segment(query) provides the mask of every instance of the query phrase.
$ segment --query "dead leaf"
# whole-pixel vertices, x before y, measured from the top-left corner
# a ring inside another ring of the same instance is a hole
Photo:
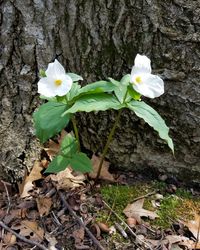
[[[4,244],[6,244],[8,246],[14,245],[16,242],[16,236],[9,232],[8,231],[5,235],[4,233],[3,240]]]
[[[188,227],[188,228],[194,236],[196,239],[199,238],[199,241],[197,242],[200,242],[200,235],[199,236],[198,238],[198,233],[199,235],[200,233],[199,229],[200,223],[200,214],[199,216],[196,212],[194,216],[195,217],[194,220],[191,220],[187,222],[183,222],[184,225]]]
[[[103,161],[103,163],[100,176],[99,179],[101,179],[106,180],[111,182],[115,182],[115,180],[112,174],[111,173],[110,174],[108,170],[110,163],[107,161]],[[89,173],[90,178],[95,179],[97,175],[98,170],[100,161],[101,159],[95,155],[93,153],[92,159],[91,159],[93,167],[93,171]]]
[[[34,185],[33,182],[35,181],[43,178],[41,172],[43,169],[43,168],[40,162],[36,161],[34,164],[33,168],[28,176],[27,175],[23,182],[19,187],[21,195],[21,198],[29,197],[30,196],[29,192],[32,190],[33,190]]]
[[[78,187],[82,185],[84,185],[85,176],[84,175],[80,173],[76,176],[72,174],[72,170],[68,167],[63,171],[60,172],[56,175],[51,174],[50,177],[52,181],[56,182],[56,185],[57,189],[61,189],[66,190],[72,189]]]
[[[50,234],[46,232],[45,233],[45,238],[48,242],[48,250],[57,250],[56,245],[58,242],[55,237]]]
[[[196,246],[196,249],[200,249],[200,243],[197,243],[197,244],[193,241],[191,240],[187,237],[179,235],[169,235],[164,239],[167,239],[169,243],[169,248],[172,249],[172,247],[176,245],[181,246],[185,246],[189,249],[194,249]]]
[[[81,245],[83,241],[85,235],[85,231],[83,227],[81,227],[78,229],[73,231],[72,235],[73,235],[75,242],[76,245]]]
[[[48,147],[46,148],[43,149],[47,152],[47,154],[49,157],[51,161],[59,152],[60,150],[60,145],[65,136],[68,134],[64,129],[63,131],[62,129],[61,134],[58,138],[58,143],[57,143],[50,139],[48,143]]]
[[[126,208],[123,210],[124,214],[128,217],[135,218],[140,225],[141,221],[141,217],[147,217],[151,219],[155,219],[155,218],[159,217],[155,212],[147,210],[142,208],[143,207],[144,199],[140,199],[135,202],[131,204],[128,204]]]
[[[33,240],[40,242],[43,240],[44,234],[44,230],[38,226],[37,222],[35,221],[22,220],[19,224],[15,225],[14,224],[11,228],[14,230],[20,230],[20,232],[19,234],[25,237],[27,237]]]
[[[36,198],[37,205],[40,216],[48,215],[52,205],[52,199],[49,197],[40,197]]]

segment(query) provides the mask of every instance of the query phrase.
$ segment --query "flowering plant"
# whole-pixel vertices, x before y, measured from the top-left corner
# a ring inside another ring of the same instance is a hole
[[[80,152],[80,148],[78,136],[78,131],[75,119],[74,114],[78,112],[104,111],[110,109],[119,110],[117,117],[108,137],[108,139],[103,151],[98,173],[97,178],[99,177],[103,161],[108,149],[121,115],[123,109],[127,108],[132,111],[150,125],[168,145],[174,153],[174,148],[172,140],[168,135],[169,129],[159,114],[151,107],[141,100],[142,96],[153,98],[158,97],[164,93],[164,83],[162,79],[155,75],[151,74],[151,68],[150,59],[143,55],[138,54],[135,59],[135,63],[130,74],[123,76],[121,80],[117,81],[109,77],[107,81],[98,81],[82,87],[77,82],[83,80],[82,77],[73,73],[66,73],[62,65],[56,60],[48,66],[47,70],[41,72],[43,76],[38,83],[38,91],[42,96],[40,97],[49,101],[41,105],[38,111],[34,112],[33,117],[36,131],[36,135],[40,140],[43,143],[60,132],[64,128],[72,121],[76,138],[70,135],[66,136],[61,145],[61,149],[59,155],[54,158],[45,172],[58,172],[65,169],[69,165],[74,169],[83,172],[88,172],[92,170],[91,162],[87,156]]]

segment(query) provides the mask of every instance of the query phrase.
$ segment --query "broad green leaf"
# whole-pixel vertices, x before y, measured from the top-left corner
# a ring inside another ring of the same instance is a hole
[[[174,147],[172,139],[170,138],[168,134],[169,132],[169,128],[167,127],[165,122],[159,114],[151,107],[144,102],[134,101],[129,102],[131,103],[127,103],[127,105],[130,110],[134,111],[137,116],[145,120],[145,122],[146,122],[158,132],[160,137],[161,138],[166,141],[171,150],[174,152]]]
[[[84,173],[92,171],[92,165],[91,160],[86,156],[87,155],[81,152],[78,153],[73,155],[71,159],[70,160],[70,166],[76,171],[78,171]]]
[[[66,73],[67,75],[71,77],[72,81],[75,82],[82,80],[84,79],[80,76],[74,73]]]
[[[67,94],[67,100],[70,101],[76,96],[77,96],[81,87],[77,82],[74,82],[72,85],[71,89],[70,90]]]
[[[66,127],[70,119],[70,115],[62,116],[61,115],[65,112],[68,107],[67,105],[63,103],[53,102],[48,102],[42,105],[41,105],[38,111],[34,112],[33,117],[34,122],[36,131],[36,135],[40,140],[43,143],[58,133],[64,128]]]
[[[62,155],[64,155],[66,157],[72,157],[73,155],[73,154],[77,153],[78,149],[78,146],[76,138],[70,134],[66,135],[62,141],[61,146],[61,151]]]
[[[120,81],[121,84],[124,85],[128,86],[130,82],[130,78],[131,76],[132,75],[128,74],[124,76],[123,76],[121,80]]]
[[[141,96],[139,93],[134,90],[132,86],[128,86],[128,92],[131,97],[135,100],[140,100]]]
[[[114,92],[117,98],[121,104],[125,101],[124,98],[125,100],[125,96],[127,91],[127,87],[126,85],[122,85],[121,82],[119,82],[111,78],[108,79],[111,81],[114,85],[115,83],[115,87]]]
[[[63,113],[63,117],[66,114],[79,112],[82,111],[88,112],[95,111],[104,111],[110,109],[115,109],[117,110],[123,107],[123,105],[119,103],[119,101],[112,95],[104,93],[99,93],[101,94],[93,94],[82,96],[74,103],[74,105]]]
[[[57,173],[66,169],[70,163],[70,159],[62,156],[60,155],[59,155],[55,157],[51,162],[48,167],[45,171],[45,173]]]
[[[115,87],[111,82],[105,81],[99,81],[92,83],[85,86],[80,89],[74,98],[73,100],[72,98],[72,102],[75,102],[75,100],[79,99],[81,96],[91,94],[101,93],[108,92],[112,92],[115,88]]]

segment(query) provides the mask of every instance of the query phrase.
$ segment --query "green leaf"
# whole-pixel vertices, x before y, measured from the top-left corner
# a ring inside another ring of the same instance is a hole
[[[121,84],[124,85],[128,86],[130,82],[130,78],[131,76],[132,75],[128,74],[124,76],[123,76],[121,80],[120,81]]]
[[[70,159],[62,156],[60,155],[59,155],[55,157],[54,158],[48,166],[48,167],[45,171],[45,173],[57,173],[66,169],[70,163]]]
[[[77,82],[74,82],[72,85],[71,89],[70,90],[67,94],[67,100],[70,101],[76,96],[77,96],[81,87]]]
[[[92,165],[91,161],[84,153],[80,152],[81,153],[78,153],[74,155],[73,156],[70,160],[70,164],[72,168],[76,171],[83,172],[81,173],[91,172],[92,170]]]
[[[108,92],[112,92],[115,88],[115,87],[111,82],[103,81],[97,81],[99,82],[95,82],[87,85],[81,88],[78,92],[74,98],[73,100],[72,98],[72,102],[74,102],[82,96],[84,95],[100,93]]]
[[[121,104],[125,101],[124,100],[127,90],[127,86],[126,85],[122,85],[121,82],[119,82],[111,78],[108,79],[111,81],[114,85],[115,83],[115,87],[114,92],[117,98]]]
[[[62,141],[61,146],[61,152],[63,156],[68,157],[72,157],[76,152],[77,154],[78,148],[78,144],[76,138],[70,134],[66,135]]]
[[[99,94],[93,94],[82,96],[75,102],[73,106],[64,112],[63,115],[71,113],[74,113],[82,111],[88,112],[95,111],[104,111],[110,109],[115,109],[117,110],[125,106],[119,103],[117,99],[112,95],[110,95],[105,93],[101,93]]]
[[[174,154],[174,147],[172,139],[170,138],[168,134],[169,132],[169,128],[167,127],[165,122],[159,114],[151,107],[144,102],[135,101],[131,101],[131,102],[127,104],[128,108],[133,111],[134,111],[137,116],[145,120],[145,122],[146,122],[158,132],[160,137],[161,138],[166,141],[168,145]]]
[[[68,107],[67,104],[55,102],[48,102],[42,105],[41,105],[38,111],[34,112],[33,117],[34,122],[36,131],[36,135],[40,140],[43,143],[61,131],[62,129],[66,127],[70,119],[70,115],[62,116],[61,115],[65,112]]]
[[[80,76],[74,73],[66,73],[67,75],[71,77],[72,81],[75,82],[82,80],[84,79]]]
[[[128,92],[131,97],[135,100],[140,100],[141,96],[139,93],[134,90],[132,86],[128,86]]]

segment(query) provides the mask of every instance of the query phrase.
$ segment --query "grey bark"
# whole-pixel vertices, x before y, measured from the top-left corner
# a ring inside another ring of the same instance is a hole
[[[123,115],[115,138],[111,146],[108,158],[116,167],[125,167],[133,170],[137,168],[142,169],[153,168],[179,176],[181,179],[199,182],[200,178],[200,106],[200,2],[183,0],[117,0],[101,0],[97,1],[83,0],[54,0],[17,0],[13,1],[3,0],[1,6],[1,103],[0,146],[1,176],[17,177],[22,176],[26,165],[30,168],[33,162],[39,155],[40,149],[39,144],[34,137],[31,118],[32,112],[40,103],[37,93],[38,72],[40,68],[45,69],[48,63],[57,57],[68,71],[80,74],[89,81],[105,78],[110,76],[119,80],[124,74],[129,73],[134,62],[134,58],[137,53],[145,54],[151,58],[154,72],[161,75],[165,82],[165,94],[159,98],[152,100],[145,100],[150,104],[164,117],[170,129],[170,133],[175,142],[175,158],[167,147],[150,128],[130,112],[125,111]],[[100,152],[104,143],[115,114],[98,112],[97,114],[81,115],[79,120],[82,140],[84,146],[92,151]]]

